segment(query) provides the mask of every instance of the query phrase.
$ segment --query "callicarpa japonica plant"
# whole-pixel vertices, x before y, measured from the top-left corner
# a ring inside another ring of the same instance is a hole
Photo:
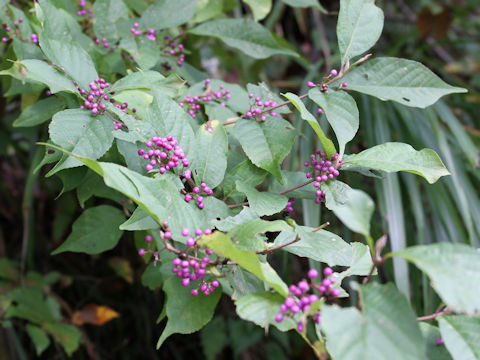
[[[31,175],[45,170],[47,183],[61,179],[64,193],[74,194],[73,210],[82,207],[66,240],[43,245],[54,259],[68,259],[69,263],[101,261],[120,275],[133,292],[146,291],[161,304],[147,320],[158,329],[159,339],[149,332],[127,330],[129,339],[141,338],[161,353],[176,334],[191,334],[199,331],[207,358],[214,359],[225,343],[225,313],[235,313],[239,339],[259,329],[277,339],[289,339],[316,358],[341,360],[480,359],[480,256],[477,237],[467,246],[454,239],[411,246],[390,242],[396,231],[383,232],[374,211],[389,201],[375,204],[369,194],[353,187],[362,183],[390,184],[392,173],[413,173],[409,180],[432,192],[438,179],[452,175],[428,142],[411,144],[395,141],[393,136],[374,146],[351,146],[362,122],[370,122],[375,114],[364,110],[364,104],[375,97],[400,113],[408,108],[429,108],[443,96],[467,90],[449,85],[422,63],[408,59],[379,56],[376,45],[384,26],[384,10],[373,0],[341,0],[335,3],[337,45],[329,62],[312,68],[298,87],[282,86],[281,79],[266,78],[264,82],[250,83],[233,74],[256,72],[255,61],[273,68],[280,62],[308,63],[307,55],[262,21],[271,11],[272,1],[128,0],[64,1],[42,0],[33,2],[0,1],[2,51],[8,62],[0,74],[12,105],[21,100],[21,112],[12,126],[44,129],[36,139]],[[125,313],[115,303],[85,308],[90,298],[72,308],[54,292],[55,286],[73,286],[63,274],[36,272],[22,255],[19,272],[14,261],[0,258],[1,280],[10,285],[0,286],[0,326],[10,329],[23,325],[39,356],[61,348],[72,357],[84,346],[89,358],[104,358],[94,350],[86,324],[121,323]],[[439,308],[420,313],[411,300],[411,291],[421,291],[402,285],[399,275],[409,262],[412,270],[423,274],[423,289],[431,289]],[[297,15],[310,10],[319,16],[324,10],[317,1],[286,1],[273,4],[273,12],[292,6]],[[226,74],[215,60],[221,57],[246,66]],[[133,288],[133,263],[145,288]],[[362,128],[368,136],[382,132],[380,125]],[[106,260],[117,247],[126,259]],[[139,305],[128,309],[136,317],[146,317]],[[289,358],[304,358],[287,350]],[[355,235],[343,240],[347,230]]]

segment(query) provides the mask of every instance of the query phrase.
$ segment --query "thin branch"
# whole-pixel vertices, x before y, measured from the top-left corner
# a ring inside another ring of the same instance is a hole
[[[330,222],[326,221],[328,222],[326,222],[318,227],[318,228],[315,229],[311,232],[316,232],[325,228],[330,225]]]
[[[300,184],[288,189],[278,192],[277,193],[277,194],[282,195],[292,191],[296,190],[309,184],[315,181],[316,180],[312,179],[304,183]],[[249,201],[238,204],[236,204],[228,205],[228,208],[235,208],[249,205]]]
[[[290,245],[299,241],[300,239],[300,237],[298,236],[293,240],[278,246],[266,249],[261,251],[257,251],[256,253],[258,254],[262,254],[262,255],[270,253],[282,248]]]
[[[448,307],[447,307],[442,311],[438,311],[433,314],[428,315],[420,317],[417,317],[416,321],[427,321],[436,319],[439,316],[451,314],[453,311]]]

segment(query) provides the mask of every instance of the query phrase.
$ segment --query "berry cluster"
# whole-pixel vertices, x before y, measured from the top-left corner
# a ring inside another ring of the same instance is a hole
[[[307,81],[307,87],[311,88],[315,87],[319,87],[321,92],[328,92],[328,80],[332,81],[334,81],[329,78],[334,77],[338,75],[338,71],[336,69],[332,69],[328,75],[323,78],[322,83],[318,84],[316,84],[312,81]],[[349,85],[345,82],[339,85],[339,89],[344,88],[345,88]]]
[[[321,183],[333,178],[339,176],[339,171],[338,171],[341,167],[342,160],[338,158],[339,156],[338,154],[334,154],[329,159],[328,156],[320,150],[316,150],[315,153],[310,155],[311,161],[305,161],[304,164],[305,167],[311,167],[311,171],[306,173],[306,179],[315,179],[314,186],[316,189],[315,193],[316,197],[315,202],[318,204],[325,200],[325,193],[321,189]]]
[[[277,106],[277,102],[269,100],[263,102],[260,97],[256,96],[252,93],[249,94],[249,99],[251,99],[250,108],[247,112],[246,110],[244,117],[247,118],[253,118],[257,121],[266,122],[266,117],[263,113],[269,112],[269,115],[275,117],[281,117],[273,111],[269,111],[268,108]]]
[[[109,96],[105,94],[106,89],[111,85],[102,78],[97,78],[93,80],[95,81],[89,83],[90,90],[88,91],[80,88],[75,81],[73,82],[79,90],[82,95],[86,95],[87,99],[84,101],[84,105],[80,106],[81,109],[86,109],[91,110],[91,113],[95,115],[101,113],[103,113],[107,106],[103,101],[109,100]],[[53,62],[51,66],[56,66]]]
[[[104,48],[107,48],[111,45],[108,43],[108,39],[105,37],[101,38],[103,39],[95,39],[95,43],[98,45],[100,45],[102,43]]]
[[[176,61],[176,62],[178,66],[182,66],[185,60],[184,47],[185,46],[181,43],[176,43],[174,39],[172,39],[170,35],[168,35],[168,34],[163,37],[165,41],[164,46],[164,52],[169,55],[173,57],[178,57]],[[171,70],[172,66],[168,63],[164,63],[163,66],[164,66],[166,70]]]
[[[211,90],[210,85],[211,79],[207,78],[204,82],[204,86],[205,92],[200,96],[193,96],[187,95],[179,105],[181,107],[187,110],[188,114],[193,118],[196,118],[196,114],[201,111],[201,105],[209,102],[214,101],[220,102],[220,105],[225,107],[226,105],[225,101],[226,101],[231,97],[229,89],[224,89],[224,85],[220,85],[219,90],[215,91]]]
[[[179,166],[181,161],[184,168],[189,167],[189,162],[184,153],[183,149],[178,144],[178,140],[169,135],[164,138],[157,136],[153,137],[145,143],[146,147],[151,149],[146,150],[142,149],[138,149],[138,155],[149,161],[149,163],[144,168],[149,172],[153,170],[155,165],[158,165],[160,174],[163,174],[171,169]],[[191,178],[191,172],[187,169],[183,174],[187,178]]]
[[[185,253],[172,260],[172,272],[182,279],[182,285],[186,287],[190,285],[192,281],[198,281],[200,282],[195,289],[191,289],[190,294],[193,296],[197,296],[200,290],[203,294],[207,296],[219,286],[219,282],[216,280],[209,282],[204,279],[206,273],[206,269],[211,260],[209,256],[214,253],[210,250],[205,250],[206,256],[202,257],[203,258],[196,257],[198,249],[196,247],[196,242],[195,237],[203,236],[203,234],[207,235],[213,233],[209,228],[204,231],[200,229],[195,230],[194,234],[190,235],[189,229],[183,227],[182,231],[182,235],[188,237],[186,243],[188,247],[187,251],[192,249],[195,255],[196,256],[189,256]]]
[[[156,41],[156,32],[154,29],[150,29],[147,31],[143,32],[139,30],[138,31],[139,25],[139,23],[135,22],[130,30],[134,36],[135,37],[145,34],[148,39],[152,41]]]
[[[93,15],[92,13],[92,9],[85,9],[86,5],[86,1],[84,0],[80,0],[79,4],[80,8],[81,9],[77,11],[77,15],[80,17],[87,15],[88,12],[88,19],[92,19]]]
[[[202,182],[200,187],[196,186],[192,187],[192,192],[188,193],[185,194],[185,202],[189,202],[193,199],[197,204],[198,208],[203,209],[204,207],[204,196],[209,196],[213,195],[213,190],[208,187],[205,182]],[[187,175],[191,176],[191,172]],[[186,178],[185,174],[184,175]]]
[[[14,25],[15,29],[13,29],[13,32],[11,27],[7,24],[2,24],[2,26],[7,33],[8,37],[2,37],[1,42],[5,43],[14,38],[15,37],[21,38],[18,27],[20,26],[18,25],[24,21],[25,20],[21,17],[17,20],[13,21],[13,27]],[[32,34],[31,38],[32,42],[37,43],[38,43],[38,37],[36,34]]]
[[[279,323],[283,321],[284,317],[290,317],[297,321],[297,330],[300,332],[304,332],[306,323],[309,317],[313,317],[315,323],[319,324],[321,320],[319,312],[312,314],[309,313],[310,306],[317,301],[318,301],[321,296],[331,299],[338,297],[340,294],[340,290],[335,288],[331,288],[331,284],[335,283],[335,279],[332,275],[333,271],[329,266],[323,270],[325,278],[318,284],[312,282],[319,276],[317,269],[309,269],[308,276],[311,282],[310,284],[307,280],[302,280],[296,285],[293,284],[289,286],[289,295],[280,307],[280,313],[275,316],[275,321]],[[314,289],[319,295],[313,293]]]
[[[287,203],[286,209],[288,213],[292,213],[294,210],[293,206],[294,202],[294,198],[290,198]]]

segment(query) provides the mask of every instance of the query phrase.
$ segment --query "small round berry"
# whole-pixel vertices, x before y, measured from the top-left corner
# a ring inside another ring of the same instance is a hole
[[[183,228],[181,232],[182,234],[182,236],[188,236],[189,234],[189,229],[187,228]]]
[[[315,83],[311,81],[309,81],[308,80],[307,85],[309,88],[315,87]]]
[[[332,292],[332,296],[334,297],[338,297],[340,294],[340,289],[333,289]]]
[[[215,288],[219,287],[219,282],[217,280],[213,280],[211,283],[211,285]]]
[[[323,271],[323,273],[325,276],[329,276],[334,273],[333,269],[329,268],[331,267],[326,267]]]
[[[192,289],[190,292],[191,296],[197,296],[198,294],[198,290],[196,289]]]
[[[189,286],[190,282],[190,279],[188,278],[183,278],[182,281],[182,285],[186,287]]]
[[[435,342],[437,346],[443,345],[444,343],[444,342],[443,338],[439,337],[441,338],[436,338]]]
[[[299,332],[303,332],[304,330],[304,324],[301,320],[300,323],[299,321],[297,325],[297,329]]]
[[[170,231],[166,231],[164,234],[165,239],[170,239],[172,237],[172,233]]]
[[[338,74],[337,70],[336,69],[332,69],[330,72],[331,75],[333,76],[337,76]]]
[[[186,242],[187,246],[191,247],[195,245],[195,240],[192,238],[188,238]]]
[[[279,323],[283,321],[283,316],[282,314],[278,314],[275,316],[275,320],[278,324]]]
[[[138,250],[138,254],[141,256],[144,256],[146,252],[145,253],[145,249],[141,248]]]
[[[153,239],[152,235],[149,234],[145,236],[145,241],[148,242],[152,242],[153,240]]]
[[[308,277],[311,279],[313,279],[317,278],[318,274],[318,271],[315,269],[310,269],[308,273]]]
[[[305,291],[309,290],[310,286],[309,286],[308,282],[304,281],[301,281],[298,283],[298,287],[301,291]]]

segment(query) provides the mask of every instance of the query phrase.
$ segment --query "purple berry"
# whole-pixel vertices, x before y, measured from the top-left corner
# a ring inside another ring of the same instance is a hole
[[[152,235],[146,235],[145,240],[147,242],[152,242],[153,238]]]
[[[308,273],[308,277],[311,279],[313,279],[317,278],[318,274],[318,271],[315,269],[310,269]]]
[[[283,321],[283,316],[282,314],[278,314],[275,316],[275,320],[278,324],[279,323]]]
[[[145,249],[142,248],[138,250],[138,254],[141,256],[144,256],[146,252],[145,253]]]
[[[334,273],[333,269],[329,268],[331,267],[326,267],[323,271],[323,273],[325,276],[329,276]]]

